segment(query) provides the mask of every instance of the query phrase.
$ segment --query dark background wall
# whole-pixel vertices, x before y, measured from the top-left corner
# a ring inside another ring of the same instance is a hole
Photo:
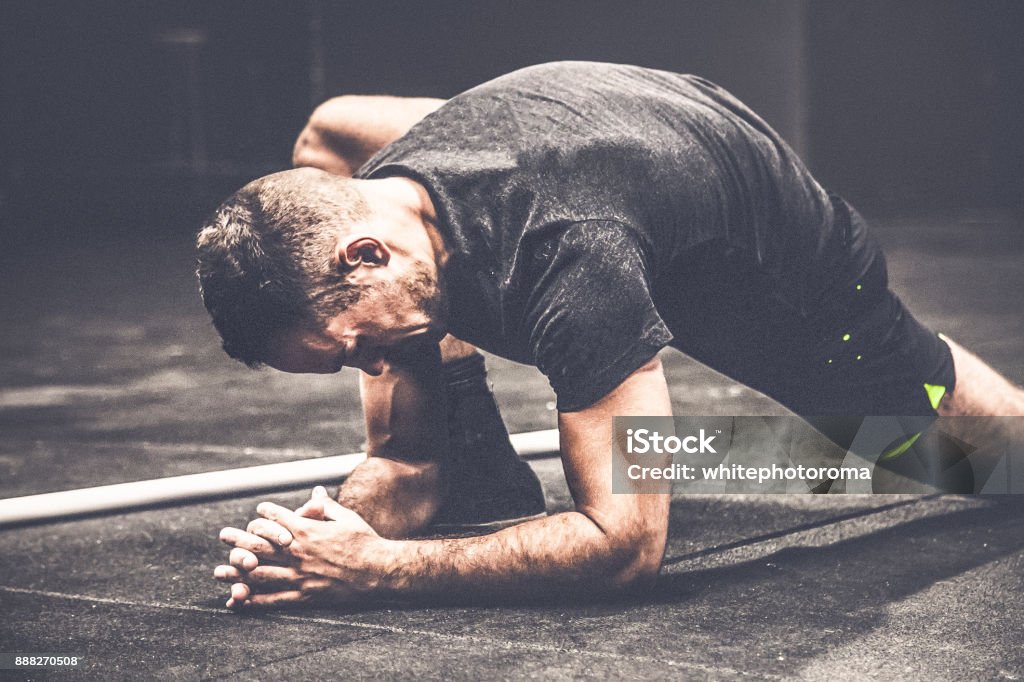
[[[292,139],[309,108],[309,60],[308,5],[279,2],[19,2],[0,2],[0,72],[3,86],[0,194],[8,227],[20,234],[39,231],[127,232],[150,228],[167,229],[206,209],[213,197],[248,177],[278,168],[287,161]]]
[[[818,175],[867,207],[890,211],[1024,207],[1024,3],[1017,0],[858,0],[854,2],[810,2],[806,25],[810,105],[807,118],[810,160]]]
[[[719,82],[753,106],[803,154],[822,182],[844,193],[865,211],[890,213],[970,209],[1020,209],[1024,192],[1024,131],[1018,122],[1024,109],[1024,3],[1013,0],[762,0],[528,0],[324,1],[49,2],[12,0],[0,4],[0,213],[8,236],[67,231],[116,234],[151,229],[184,229],[226,193],[253,176],[287,166],[292,141],[313,104],[331,94],[352,92],[447,96],[516,67],[556,59],[598,59],[699,73]]]
[[[417,3],[386,0],[375,3],[326,4],[327,45],[328,83],[331,90],[448,96],[513,69],[532,64],[566,58],[622,62],[703,75],[729,88],[751,104],[787,137],[800,137],[797,112],[804,104],[803,37],[803,1],[698,0],[692,1],[527,0],[495,2],[440,0]]]

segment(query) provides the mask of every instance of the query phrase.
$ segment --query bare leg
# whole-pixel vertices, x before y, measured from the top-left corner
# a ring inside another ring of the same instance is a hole
[[[953,355],[956,384],[953,392],[944,396],[937,407],[939,418],[922,435],[916,446],[919,467],[937,479],[924,481],[942,490],[976,492],[981,489],[1001,459],[1014,451],[1019,451],[1024,443],[1024,420],[1012,418],[1024,415],[1024,391],[1012,384],[976,356],[954,342],[943,336]],[[894,489],[905,491],[915,489],[897,475]],[[916,463],[901,457],[892,461],[895,467]]]
[[[1024,420],[1013,418],[1024,415],[1024,391],[1012,384],[976,356],[942,335],[951,351],[956,377],[955,390],[943,396],[937,407],[939,417],[922,433],[914,434],[905,453],[892,458],[884,457],[879,460],[873,478],[874,491],[879,492],[976,492],[982,489],[1002,458],[1010,452],[1021,452],[1024,445]],[[846,444],[852,440],[854,434],[845,434],[840,430],[846,420],[839,418],[840,438],[836,440],[836,424],[829,426],[829,418],[809,418],[811,424],[837,442]],[[819,454],[824,451],[815,447],[812,452]]]
[[[1024,390],[1012,384],[976,356],[946,337],[942,337],[952,352],[956,377],[956,386],[953,392],[944,396],[940,402],[937,410],[941,416],[1024,416]]]

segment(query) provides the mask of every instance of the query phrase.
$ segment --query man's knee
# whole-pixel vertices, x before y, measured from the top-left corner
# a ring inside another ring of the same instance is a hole
[[[337,97],[323,103],[315,109],[306,125],[300,133],[293,148],[292,162],[295,167],[315,167],[337,174],[351,176],[361,163],[362,156],[354,116],[350,111],[350,105],[345,102],[346,97]]]
[[[293,163],[297,166],[312,166],[340,174],[351,175],[375,153],[403,135],[417,122],[443,104],[443,100],[428,98],[411,98],[380,96],[344,95],[329,99],[314,109],[293,150]]]
[[[1014,385],[975,355],[946,337],[942,337],[952,353],[956,382],[953,392],[942,397],[937,410],[941,416],[1024,416],[1024,390]]]

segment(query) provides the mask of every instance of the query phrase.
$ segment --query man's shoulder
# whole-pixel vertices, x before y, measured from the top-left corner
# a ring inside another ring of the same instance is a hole
[[[518,342],[531,362],[547,375],[563,407],[590,404],[616,385],[632,370],[672,339],[671,334],[659,316],[652,301],[647,256],[637,233],[624,221],[604,219],[575,220],[537,244],[515,279],[526,284],[516,297],[523,308],[518,311],[506,308],[509,322],[517,327]]]

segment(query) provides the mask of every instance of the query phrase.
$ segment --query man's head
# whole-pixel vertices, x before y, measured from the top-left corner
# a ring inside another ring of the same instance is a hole
[[[436,265],[431,252],[415,232],[416,220],[403,220],[412,213],[381,202],[380,192],[372,192],[370,202],[357,181],[306,168],[269,175],[251,182],[226,200],[206,223],[198,235],[198,273],[203,300],[230,356],[254,367],[265,363],[290,372],[333,372],[345,364],[375,372],[387,347],[428,330],[440,307]],[[387,210],[379,213],[371,204],[376,203]]]

